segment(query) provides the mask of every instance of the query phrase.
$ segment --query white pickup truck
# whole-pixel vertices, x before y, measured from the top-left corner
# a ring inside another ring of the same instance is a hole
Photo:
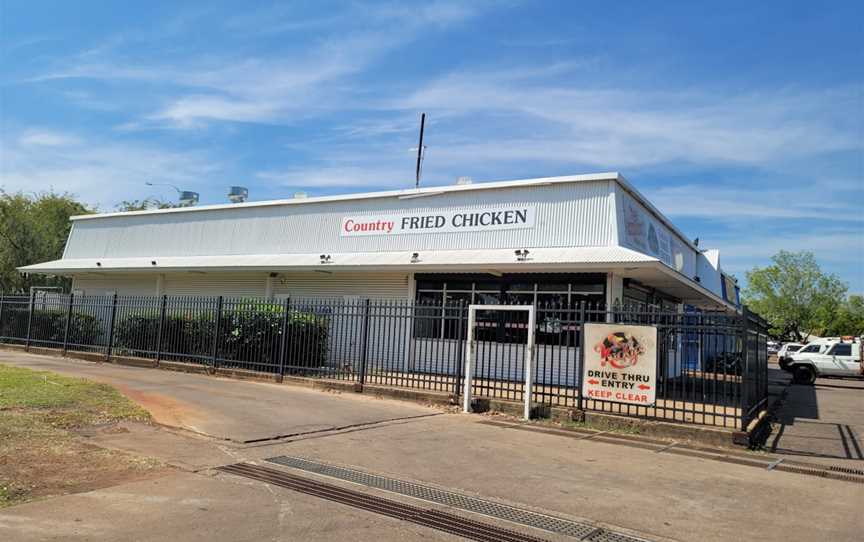
[[[819,345],[811,344],[792,355],[787,365],[786,370],[792,373],[794,382],[801,384],[813,384],[816,378],[822,376],[851,377],[864,377],[864,360],[862,360],[862,338],[843,337],[843,338]]]

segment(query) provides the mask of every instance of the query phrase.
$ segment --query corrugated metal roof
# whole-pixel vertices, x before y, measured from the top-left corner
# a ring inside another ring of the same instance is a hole
[[[658,262],[656,258],[619,246],[597,247],[540,248],[531,250],[526,261],[520,261],[511,249],[478,250],[440,250],[418,253],[419,257],[417,263],[412,263],[412,252],[377,252],[331,253],[330,263],[322,265],[320,254],[277,254],[140,258],[92,258],[64,259],[20,267],[19,271],[63,274],[76,272],[150,270],[156,272],[168,270],[247,269],[303,269],[376,268],[403,268],[418,271],[432,267],[436,268],[470,266],[474,268],[521,268],[554,265],[590,266],[595,265]]]
[[[600,181],[605,180],[617,180],[622,177],[616,172],[599,173],[528,179],[485,182],[463,185],[450,185],[387,191],[274,200],[197,206],[188,207],[81,215],[70,217],[72,221],[106,218],[120,216],[135,216],[160,214],[191,213],[212,210],[235,209],[287,205],[301,205],[313,203],[346,201],[385,198],[411,199],[453,192],[468,192],[482,190],[551,185],[555,184]]]
[[[418,199],[401,200],[397,198],[339,202],[319,202],[309,205],[281,207],[239,206],[221,210],[208,210],[191,214],[129,214],[103,220],[75,222],[64,255],[66,259],[207,256],[232,256],[248,254],[295,254],[329,252],[379,252],[479,249],[604,246],[615,244],[615,205],[611,194],[614,181],[608,180],[542,186],[533,184],[500,190],[437,194]],[[445,232],[429,229],[418,233],[368,236],[346,236],[341,233],[344,217],[375,218],[384,215],[462,213],[529,208],[537,215],[531,227],[508,229],[498,228]]]

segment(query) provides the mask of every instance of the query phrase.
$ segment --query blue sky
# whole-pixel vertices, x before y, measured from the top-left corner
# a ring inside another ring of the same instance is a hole
[[[720,248],[723,267],[739,276],[780,249],[814,251],[822,266],[848,282],[853,292],[864,292],[864,6],[861,2],[617,2],[613,3],[478,1],[378,2],[49,2],[0,0],[0,187],[8,191],[66,190],[106,211],[124,199],[173,196],[172,190],[145,186],[144,181],[172,183],[201,193],[203,203],[223,202],[228,185],[248,185],[252,199],[280,198],[302,189],[312,195],[412,187],[419,112],[429,114],[423,185],[450,184],[463,175],[479,181],[619,170],[689,235],[701,237],[701,246]]]

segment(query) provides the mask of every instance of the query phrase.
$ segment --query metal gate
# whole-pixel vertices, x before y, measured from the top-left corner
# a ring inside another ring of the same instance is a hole
[[[533,377],[533,361],[536,327],[535,307],[516,305],[479,305],[473,304],[468,307],[468,331],[466,340],[463,399],[463,412],[471,412],[472,395],[476,392],[481,396],[486,389],[500,389],[501,382],[508,383],[508,395],[517,400],[521,399],[524,403],[523,417],[530,420]],[[519,374],[524,375],[524,381],[519,378]]]

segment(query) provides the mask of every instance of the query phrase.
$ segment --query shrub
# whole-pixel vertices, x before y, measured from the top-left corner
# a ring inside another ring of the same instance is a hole
[[[278,305],[251,304],[239,304],[223,309],[219,332],[219,358],[222,365],[242,365],[253,364],[257,369],[278,369],[283,316],[284,311]],[[326,319],[316,315],[293,310],[288,317],[288,342],[286,346],[286,366],[312,368],[326,364],[329,326]],[[166,316],[163,331],[163,352],[170,355],[187,356],[191,359],[209,357],[212,353],[215,316],[209,313],[195,315],[171,314]],[[115,329],[115,347],[131,351],[156,351],[160,319],[158,315],[134,315],[117,322]]]
[[[35,309],[33,313],[31,323],[31,341],[38,342],[63,343],[66,330],[66,321],[67,311],[58,309]],[[104,331],[102,321],[98,318],[92,315],[73,312],[70,319],[68,342],[87,345],[97,344]],[[26,340],[29,316],[29,308],[16,308],[4,308],[0,325],[0,335]]]

